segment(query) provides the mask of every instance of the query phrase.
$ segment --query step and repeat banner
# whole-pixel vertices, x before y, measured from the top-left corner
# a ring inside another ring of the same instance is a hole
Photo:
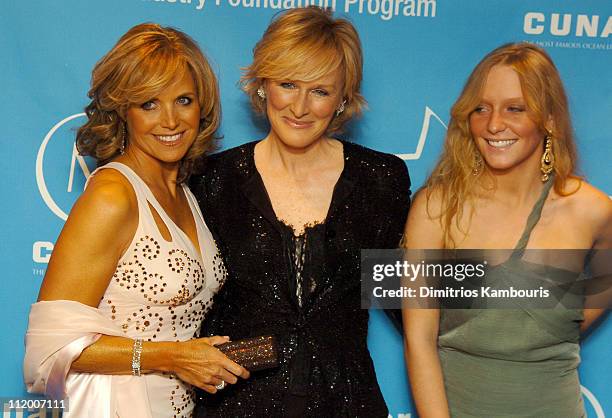
[[[472,68],[489,51],[505,42],[528,41],[544,47],[556,62],[568,91],[580,155],[580,171],[591,183],[611,195],[610,162],[612,146],[612,2],[608,0],[522,0],[324,0],[309,3],[305,0],[67,0],[55,1],[3,2],[0,6],[0,79],[2,87],[1,114],[2,237],[0,251],[4,274],[0,291],[0,313],[2,320],[0,355],[3,361],[0,383],[0,398],[25,396],[22,374],[23,341],[30,304],[35,301],[55,240],[94,163],[77,155],[74,149],[75,128],[84,122],[83,112],[92,67],[132,25],[147,21],[178,27],[195,38],[208,56],[219,77],[223,109],[222,148],[230,148],[266,135],[253,117],[247,97],[237,87],[241,67],[250,63],[252,49],[275,14],[284,9],[314,4],[335,8],[336,15],[349,18],[356,26],[363,42],[365,60],[363,92],[370,105],[363,118],[352,124],[346,138],[375,149],[399,155],[407,162],[415,189],[421,185],[439,154],[451,107]],[[372,311],[369,342],[380,383],[392,417],[416,417],[407,384],[400,336],[380,311]],[[606,320],[583,341],[580,374],[588,417],[612,416],[612,351],[612,320]]]

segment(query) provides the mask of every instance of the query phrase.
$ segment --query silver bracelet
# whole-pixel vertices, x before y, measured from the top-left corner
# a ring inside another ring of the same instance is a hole
[[[136,338],[134,341],[132,357],[132,375],[137,376],[141,376],[141,364],[142,342],[142,338]]]

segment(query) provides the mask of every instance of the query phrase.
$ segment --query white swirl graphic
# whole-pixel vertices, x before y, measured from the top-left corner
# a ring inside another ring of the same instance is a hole
[[[605,414],[603,409],[601,405],[598,401],[594,394],[587,389],[586,387],[581,385],[581,391],[584,397],[585,398],[589,401],[596,415],[596,418],[605,418]]]
[[[74,119],[85,116],[85,113],[78,113],[65,118],[51,128],[44,138],[38,151],[36,162],[36,179],[39,191],[45,203],[54,214],[64,221],[67,219],[67,215],[57,204],[50,194],[45,181],[43,169],[43,161],[46,148],[50,140],[57,130],[66,123]],[[73,146],[68,191],[72,191],[73,173],[75,166],[75,160],[78,160],[81,168],[86,176],[90,173],[82,158],[76,154],[75,146]]]

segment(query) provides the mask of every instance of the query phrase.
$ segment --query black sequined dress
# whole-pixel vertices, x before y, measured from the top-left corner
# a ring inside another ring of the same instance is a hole
[[[366,342],[369,311],[360,308],[360,248],[397,248],[409,208],[410,182],[405,163],[396,157],[344,141],[344,168],[334,190],[328,214],[324,223],[307,227],[303,235],[295,237],[292,229],[277,219],[263,183],[254,163],[254,149],[256,142],[252,142],[209,157],[203,175],[192,179],[191,188],[198,199],[206,220],[217,242],[228,272],[228,279],[214,301],[214,305],[203,326],[202,335],[228,335],[234,340],[255,336],[274,334],[279,341],[280,365],[277,369],[253,373],[250,379],[228,387],[214,395],[203,395],[199,402],[199,416],[204,417],[387,417],[388,411],[380,391]]]

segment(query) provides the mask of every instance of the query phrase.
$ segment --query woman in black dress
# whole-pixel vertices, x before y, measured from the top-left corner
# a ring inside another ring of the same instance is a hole
[[[388,412],[377,382],[367,346],[368,311],[360,307],[360,248],[397,248],[409,207],[410,184],[406,165],[398,158],[333,138],[350,118],[360,114],[365,102],[359,91],[362,77],[362,55],[358,34],[347,20],[331,18],[331,13],[315,6],[288,11],[274,20],[254,49],[254,61],[246,70],[242,83],[256,112],[266,116],[271,130],[263,140],[246,144],[209,157],[203,175],[192,180],[192,186],[218,244],[229,275],[204,326],[204,334],[229,335],[233,340],[275,334],[279,348],[279,368],[253,373],[252,378],[200,400],[200,416],[387,417]]]

